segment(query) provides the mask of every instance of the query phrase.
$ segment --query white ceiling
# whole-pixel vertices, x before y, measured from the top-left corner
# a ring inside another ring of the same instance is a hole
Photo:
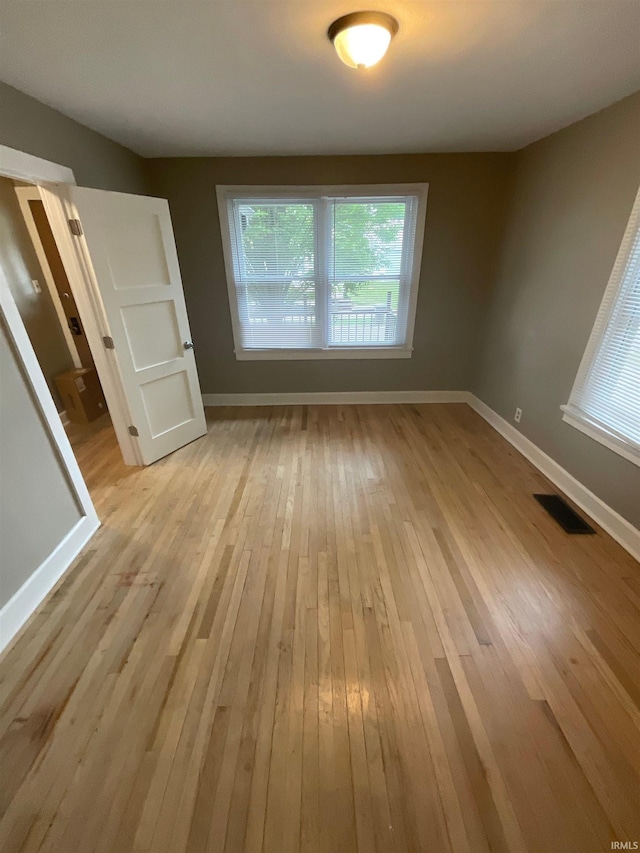
[[[490,150],[514,150],[640,89],[640,3],[635,0],[395,0],[356,2],[349,0],[132,0],[37,1],[3,0],[1,7],[0,79],[147,156],[359,153]],[[368,71],[353,71],[340,63],[325,33],[334,17],[365,7],[385,10],[397,16],[401,29],[384,61]]]

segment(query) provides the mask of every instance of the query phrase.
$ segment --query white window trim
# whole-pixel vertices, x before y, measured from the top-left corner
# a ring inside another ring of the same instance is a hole
[[[618,436],[608,431],[605,427],[590,419],[579,410],[573,408],[567,404],[562,406],[563,416],[563,421],[569,424],[581,432],[622,456],[640,467],[640,454],[635,447]]]
[[[569,402],[561,407],[563,421],[640,467],[640,451],[635,445],[598,422],[580,409],[579,402],[593,361],[600,347],[614,307],[617,294],[621,286],[628,258],[631,252],[640,224],[640,189],[639,187],[629,219],[610,277],[571,391]],[[606,313],[602,309],[602,305],[609,305]]]
[[[413,350],[413,339],[426,219],[428,183],[405,184],[276,186],[262,185],[220,185],[216,187],[221,234],[234,342],[234,353],[237,360],[277,360],[388,359],[411,358]],[[243,349],[240,343],[242,339],[233,272],[233,257],[227,213],[228,198],[266,196],[276,198],[293,196],[297,198],[316,198],[320,195],[335,197],[344,196],[353,197],[418,195],[418,206],[407,315],[407,338],[404,346],[352,347],[262,349]]]

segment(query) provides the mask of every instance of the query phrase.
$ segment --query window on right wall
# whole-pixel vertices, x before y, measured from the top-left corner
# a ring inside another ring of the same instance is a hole
[[[567,405],[562,407],[564,420],[640,466],[640,193],[639,189],[624,237]]]

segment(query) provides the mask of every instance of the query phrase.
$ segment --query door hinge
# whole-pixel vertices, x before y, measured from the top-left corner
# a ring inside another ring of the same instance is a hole
[[[102,340],[105,348],[108,349],[114,350],[115,348],[114,342],[111,336],[103,336]]]
[[[80,220],[76,219],[68,219],[70,231],[73,235],[78,237],[83,235],[83,231]]]
[[[128,431],[131,436],[135,436],[135,437],[139,436],[139,432],[135,426],[132,425],[128,427]]]

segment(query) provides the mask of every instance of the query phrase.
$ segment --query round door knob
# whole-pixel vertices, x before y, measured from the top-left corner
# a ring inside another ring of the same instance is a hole
[[[185,350],[189,350],[194,348],[194,344],[192,342],[188,341],[184,341],[183,345]]]

